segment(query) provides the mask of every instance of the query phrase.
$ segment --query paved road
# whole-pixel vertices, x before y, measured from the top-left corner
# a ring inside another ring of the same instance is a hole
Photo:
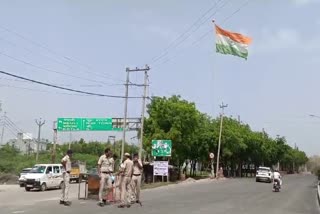
[[[197,183],[173,185],[167,187],[151,190],[143,191],[143,207],[136,205],[129,209],[119,209],[114,206],[110,206],[102,208],[98,207],[95,201],[79,201],[74,198],[72,207],[66,207],[58,205],[57,202],[59,191],[23,193],[19,194],[15,193],[18,203],[14,204],[15,198],[11,198],[14,193],[0,192],[0,213],[8,214],[13,213],[42,214],[64,214],[69,213],[86,214],[91,213],[100,214],[111,213],[115,214],[119,213],[142,214],[140,213],[157,214],[171,213],[180,214],[197,214],[201,213],[228,214],[289,214],[315,214],[319,213],[319,208],[316,197],[316,177],[308,175],[294,175],[285,177],[284,182],[283,191],[279,193],[272,193],[270,184],[257,183],[252,179],[233,179],[222,181],[204,181]]]

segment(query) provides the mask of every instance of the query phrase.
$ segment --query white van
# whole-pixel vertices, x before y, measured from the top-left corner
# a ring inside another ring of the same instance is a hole
[[[62,170],[62,164],[36,164],[25,177],[25,189],[26,191],[30,191],[32,189],[39,189],[42,191],[44,191],[48,189],[61,188],[62,188],[63,183]]]

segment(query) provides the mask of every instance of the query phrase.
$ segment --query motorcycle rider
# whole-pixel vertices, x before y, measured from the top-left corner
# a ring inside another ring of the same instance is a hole
[[[274,186],[276,183],[276,181],[279,185],[281,189],[282,183],[281,174],[280,174],[278,169],[277,168],[274,172],[273,177],[273,182]]]

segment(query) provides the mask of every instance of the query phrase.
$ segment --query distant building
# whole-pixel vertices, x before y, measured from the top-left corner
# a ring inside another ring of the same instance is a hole
[[[25,154],[37,153],[37,142],[32,136],[32,134],[26,133],[18,133],[17,137],[16,139],[12,139],[8,141],[8,144],[14,147],[22,153]],[[50,142],[47,140],[42,139],[39,143],[39,152],[48,150],[47,149],[47,147]]]

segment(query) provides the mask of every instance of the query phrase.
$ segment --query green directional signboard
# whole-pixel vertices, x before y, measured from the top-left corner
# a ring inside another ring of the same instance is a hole
[[[171,157],[172,145],[172,141],[170,140],[152,140],[152,156],[157,157]]]
[[[60,131],[120,131],[123,129],[119,128],[113,128],[112,122],[112,118],[58,118],[57,123],[57,130]]]

